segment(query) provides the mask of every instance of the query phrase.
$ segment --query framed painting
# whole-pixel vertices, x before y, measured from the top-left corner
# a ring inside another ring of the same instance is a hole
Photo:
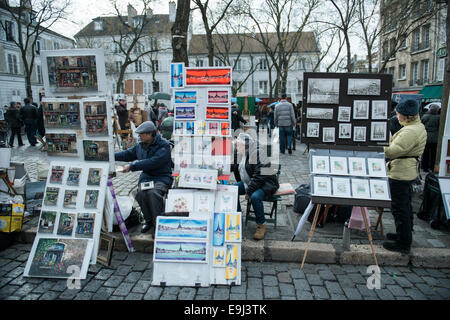
[[[320,123],[318,122],[307,122],[307,137],[315,138],[319,138],[320,132]]]
[[[225,241],[228,242],[241,242],[242,234],[241,217],[241,213],[226,213],[226,218],[225,216],[226,221],[225,236]]]
[[[352,137],[352,124],[348,123],[340,123],[339,126],[339,139],[351,139]]]
[[[222,248],[214,248],[213,257],[213,267],[225,267],[225,258],[226,250],[223,246]]]
[[[202,136],[206,134],[207,130],[207,126],[206,121],[195,121],[195,135],[198,136]]]
[[[381,79],[362,79],[348,78],[348,86],[347,95],[353,95],[364,96],[362,95],[371,96],[379,96],[381,93]]]
[[[195,119],[196,117],[196,107],[194,106],[179,106],[175,105],[175,119],[178,120],[188,120]]]
[[[185,123],[185,129],[184,133],[185,135],[189,135],[191,136],[195,135],[196,131],[195,130],[195,121],[188,121],[186,122]]]
[[[329,196],[332,194],[331,191],[331,178],[329,177],[313,176],[314,195],[321,196]]]
[[[388,182],[387,180],[375,179],[370,179],[369,184],[370,182],[370,190],[371,198],[374,199],[386,200],[390,200]]]
[[[219,122],[208,122],[207,125],[208,125],[208,129],[207,134],[213,136],[219,136],[221,135],[219,129]]]
[[[317,104],[339,104],[339,95],[340,79],[309,78],[308,81],[307,102]]]
[[[238,202],[238,193],[234,191],[218,191],[216,192],[215,201],[215,211],[218,212],[228,213],[233,212],[237,212]]]
[[[357,198],[370,199],[370,193],[369,180],[367,179],[351,179],[352,189],[352,196],[353,198]]]
[[[312,170],[310,170],[314,173],[323,174],[327,174],[330,172],[329,157],[327,156],[312,156]]]
[[[209,223],[209,219],[199,219],[187,217],[162,217],[157,217],[157,222],[155,232],[155,236],[158,238],[167,238],[190,239],[195,239],[204,240],[208,239],[209,229],[208,227]]]
[[[101,181],[101,175],[102,169],[100,168],[90,168],[89,171],[88,176],[87,185],[92,186],[99,186]]]
[[[351,118],[351,107],[345,106],[339,106],[338,111],[338,122],[350,122]]]
[[[185,132],[185,122],[183,121],[174,121],[174,135],[183,135]]]
[[[386,100],[373,100],[372,103],[372,111],[371,118],[374,120],[383,120],[388,118],[388,101]]]
[[[335,127],[324,127],[323,130],[322,141],[325,143],[330,143],[335,142]]]
[[[184,90],[182,91],[175,91],[174,94],[174,101],[175,105],[178,104],[197,104],[197,91],[193,90]]]
[[[208,96],[207,103],[210,104],[224,104],[231,105],[231,96],[229,90],[208,90]]]
[[[206,120],[229,120],[230,118],[230,107],[206,106]]]
[[[170,87],[173,88],[182,88],[184,85],[184,63],[171,63],[170,68]]]
[[[228,122],[221,122],[220,125],[221,132],[221,136],[231,136],[231,123],[227,121]]]
[[[330,173],[334,175],[347,175],[348,173],[347,157],[335,157],[331,156],[330,159]]]
[[[192,241],[170,240],[161,240],[157,239],[154,243],[154,248],[153,261],[158,262],[172,262],[195,263],[208,263],[208,255],[209,247],[207,241],[202,241],[196,242]]]
[[[364,126],[354,126],[353,129],[353,141],[358,142],[365,142],[366,140],[366,134],[367,128]]]
[[[370,139],[373,141],[386,141],[387,139],[387,122],[372,122],[371,125],[371,135]]]
[[[216,212],[214,213],[213,226],[213,246],[222,246],[224,245],[225,237],[225,213],[220,213]]]
[[[354,100],[353,111],[353,119],[356,120],[365,120],[369,119],[369,100]]]
[[[348,158],[349,166],[349,171],[350,175],[357,176],[365,176],[367,175],[366,166],[366,158],[358,157],[350,157]]]
[[[215,67],[203,68],[185,67],[185,86],[232,86],[232,71],[231,67]]]
[[[89,135],[108,136],[108,118],[107,114],[106,101],[87,101],[83,103],[84,107],[84,114],[86,125],[86,134]]]
[[[332,178],[333,196],[339,197],[350,198],[351,196],[350,179],[348,178],[342,178],[334,177]]]
[[[309,119],[328,120],[332,120],[333,118],[334,110],[331,108],[307,108],[306,113],[306,117]]]
[[[386,169],[386,163],[384,159],[382,158],[367,158],[368,170],[369,176],[374,177],[385,177],[387,176]]]

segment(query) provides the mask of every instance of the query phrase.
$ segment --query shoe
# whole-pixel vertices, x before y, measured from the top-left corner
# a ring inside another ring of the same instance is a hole
[[[262,240],[264,238],[266,230],[266,225],[264,224],[257,224],[257,226],[255,234],[253,236],[254,239],[257,240]]]
[[[403,254],[409,254],[410,250],[410,247],[406,247],[402,245],[401,245],[396,241],[392,241],[390,242],[385,242],[383,243],[383,247],[387,250],[395,252],[399,252]]]
[[[141,233],[147,233],[152,227],[152,225],[147,223],[144,223],[141,229]]]
[[[288,150],[289,155],[290,154],[292,154],[292,149],[290,147]]]
[[[33,147],[37,145],[35,144],[31,144],[32,147],[33,145]]]
[[[9,144],[9,147],[11,148],[15,147],[13,145]],[[20,146],[20,145],[19,144],[19,146]]]
[[[23,142],[22,144],[19,144],[19,147],[24,146]]]
[[[394,241],[398,240],[398,235],[395,233],[387,233],[386,236],[387,239],[391,241]]]

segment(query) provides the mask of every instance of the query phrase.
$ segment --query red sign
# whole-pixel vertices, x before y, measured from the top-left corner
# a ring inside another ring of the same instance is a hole
[[[216,85],[231,85],[231,68],[227,67],[225,68],[186,68],[186,86],[194,86],[209,85],[207,86]]]

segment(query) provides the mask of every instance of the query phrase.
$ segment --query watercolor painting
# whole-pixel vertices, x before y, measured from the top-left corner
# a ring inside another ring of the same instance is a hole
[[[70,168],[69,170],[66,184],[70,186],[78,186],[81,174],[82,169],[80,168]]]
[[[49,187],[47,187],[44,199],[44,205],[51,206],[56,206],[58,198],[59,192],[59,188]]]
[[[54,229],[56,217],[57,212],[53,211],[42,211],[41,214],[39,222],[39,227],[38,232],[41,233],[52,234]]]
[[[58,184],[62,184],[62,180],[64,172],[64,166],[53,166],[52,169],[50,179],[50,183]]]
[[[228,242],[240,242],[241,240],[241,213],[227,213],[226,216],[226,221],[225,240]]]
[[[210,104],[230,104],[230,95],[228,90],[224,90],[216,91],[211,90],[209,91],[208,92],[208,98],[207,102]]]
[[[175,192],[175,190],[169,190],[169,192],[167,200],[167,207],[166,211],[169,212],[193,212],[194,202],[194,197],[192,192]]]
[[[75,214],[73,213],[60,213],[58,227],[57,234],[61,236],[72,236],[73,230],[74,230],[75,220]]]
[[[175,91],[174,94],[174,103],[177,104],[196,104],[197,102],[197,91]]]
[[[170,72],[170,87],[173,88],[182,88],[184,85],[184,63],[171,63]]]
[[[94,229],[95,225],[95,213],[78,213],[77,217],[76,236],[78,237],[89,238],[93,238]]]
[[[76,207],[77,198],[78,190],[65,190],[63,206],[66,208],[68,208],[75,209]]]
[[[181,262],[204,263],[208,263],[208,246],[207,242],[177,241],[155,240],[154,247],[154,261],[163,262]]]
[[[156,230],[156,237],[163,238],[176,238],[199,239],[208,239],[208,219],[197,219],[181,217],[170,217],[164,218],[162,217],[158,217],[157,225]]]
[[[100,168],[90,168],[89,171],[87,183],[87,185],[98,186],[100,185],[101,177],[101,173],[102,169]]]
[[[222,86],[231,85],[232,74],[231,67],[207,68],[191,68],[187,67],[185,70],[186,76],[186,86],[207,86],[220,85]]]
[[[213,246],[223,246],[225,238],[225,214],[223,213],[214,213],[213,230]]]
[[[225,269],[226,267],[225,274],[225,279],[228,280],[237,280],[238,276],[238,245],[236,244],[227,244],[226,247],[226,254]]]
[[[99,190],[88,190],[86,191],[84,207],[87,208],[97,209],[97,205],[99,194]]]
[[[214,248],[214,254],[213,263],[213,267],[225,267],[225,256],[226,252],[225,248]]]

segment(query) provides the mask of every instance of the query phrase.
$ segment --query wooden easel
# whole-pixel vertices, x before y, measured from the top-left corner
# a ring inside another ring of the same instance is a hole
[[[7,171],[4,171],[0,172],[0,179],[2,179],[7,187],[9,192],[1,190],[0,191],[1,192],[11,195],[18,195],[17,191],[14,188],[9,180],[8,174]]]
[[[320,212],[322,204],[317,204],[316,210],[309,236],[306,248],[304,254],[301,266],[301,270],[302,270],[304,265],[310,244],[315,231],[316,226],[317,224],[318,216]],[[367,207],[361,207],[361,208],[364,212],[362,213],[366,229],[373,256],[375,263],[378,268],[378,264],[374,249],[372,237],[370,229],[368,225],[367,216],[366,218],[367,211]],[[325,219],[326,221],[326,216],[331,205],[325,205],[324,221]]]

